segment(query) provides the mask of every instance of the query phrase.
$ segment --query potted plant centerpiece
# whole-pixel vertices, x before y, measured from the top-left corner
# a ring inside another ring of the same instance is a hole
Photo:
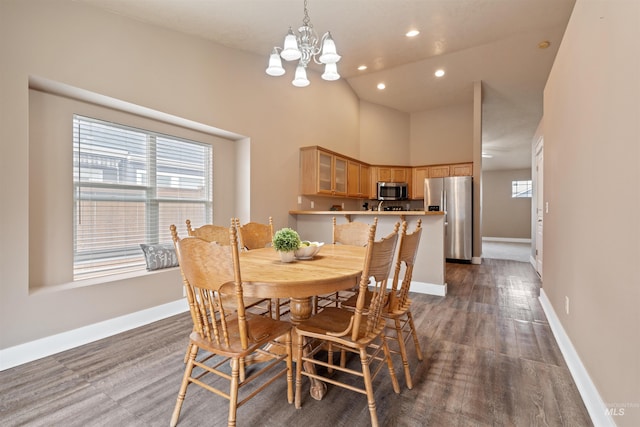
[[[281,261],[286,262],[292,262],[295,257],[295,251],[299,248],[301,243],[300,238],[297,232],[290,228],[282,228],[275,233],[272,240],[273,247],[280,253]]]

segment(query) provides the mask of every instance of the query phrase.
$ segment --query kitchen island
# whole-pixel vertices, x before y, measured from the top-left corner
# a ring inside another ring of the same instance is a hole
[[[297,230],[302,240],[319,241],[330,244],[332,240],[332,218],[336,217],[338,223],[353,221],[372,223],[374,218],[378,218],[378,226],[376,232],[376,240],[391,233],[396,222],[407,221],[409,234],[414,230],[418,219],[422,219],[422,226],[423,230],[414,268],[411,288],[412,292],[416,292],[441,296],[445,296],[447,287],[445,280],[444,233],[444,216],[442,212],[413,211],[289,211],[291,227]],[[392,268],[391,279],[394,274]]]

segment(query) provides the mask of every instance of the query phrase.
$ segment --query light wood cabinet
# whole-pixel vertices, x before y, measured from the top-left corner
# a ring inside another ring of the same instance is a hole
[[[473,176],[473,163],[462,163],[460,164],[425,166],[416,167],[412,168],[412,178],[413,188],[410,194],[412,199],[424,199],[424,182],[425,178],[435,178],[453,176]]]
[[[450,165],[450,176],[473,176],[473,163],[463,163],[459,164],[456,164]]]
[[[327,150],[320,149],[319,147],[303,147],[300,152],[300,171],[301,193],[305,195],[320,195],[347,196],[347,159],[333,153]]]
[[[425,179],[429,177],[429,167],[423,166],[425,167],[417,167],[412,169],[412,182],[413,180],[412,190],[410,194],[411,199],[424,199],[424,187]]]
[[[369,198],[370,190],[370,167],[367,165],[356,161],[348,160],[347,169],[347,197],[365,198]]]
[[[392,166],[371,166],[357,160],[317,146],[300,148],[300,175],[301,195],[322,195],[368,199],[375,199],[377,195],[377,182],[406,182],[408,186],[408,194],[410,199],[419,200],[424,198],[424,178],[434,178],[452,176],[473,176],[473,163],[462,163],[435,165],[429,165],[414,167]]]
[[[449,165],[439,165],[435,166],[431,166],[427,169],[429,169],[429,178],[449,177],[450,173],[450,169]]]
[[[377,167],[377,176],[376,182],[380,181],[385,182],[409,182],[410,178],[410,168],[402,167]]]
[[[411,195],[412,179],[412,168],[406,167],[375,166],[371,168],[371,179],[370,192],[371,198],[377,198],[377,182],[406,182],[408,185],[408,194]]]

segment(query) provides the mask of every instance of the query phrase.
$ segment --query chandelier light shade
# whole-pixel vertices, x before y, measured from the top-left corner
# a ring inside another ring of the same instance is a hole
[[[285,70],[282,66],[281,58],[275,47],[269,59],[269,65],[266,71],[267,74],[273,76],[280,76],[285,74]]]
[[[304,12],[303,25],[298,28],[297,36],[290,26],[281,49],[275,46],[269,58],[269,63],[266,73],[271,76],[280,76],[286,73],[281,60],[290,61],[299,60],[292,83],[295,87],[304,87],[310,84],[307,75],[307,67],[311,60],[320,65],[325,65],[325,70],[321,76],[324,80],[331,81],[338,80],[340,76],[337,70],[337,62],[342,58],[337,53],[335,42],[328,31],[319,39],[313,28],[308,15],[307,0],[304,0]]]

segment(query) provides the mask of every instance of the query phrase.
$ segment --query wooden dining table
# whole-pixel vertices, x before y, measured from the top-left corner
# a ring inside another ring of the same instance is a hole
[[[243,295],[247,297],[270,298],[290,298],[290,320],[295,325],[311,317],[313,305],[312,300],[313,296],[331,293],[356,287],[363,270],[366,248],[358,246],[325,244],[312,259],[298,260],[288,263],[281,261],[278,252],[273,248],[265,248],[242,252],[240,256],[240,265],[243,284]],[[326,384],[312,378],[310,393],[315,400],[320,400],[326,392]],[[306,365],[304,369],[314,369]]]

